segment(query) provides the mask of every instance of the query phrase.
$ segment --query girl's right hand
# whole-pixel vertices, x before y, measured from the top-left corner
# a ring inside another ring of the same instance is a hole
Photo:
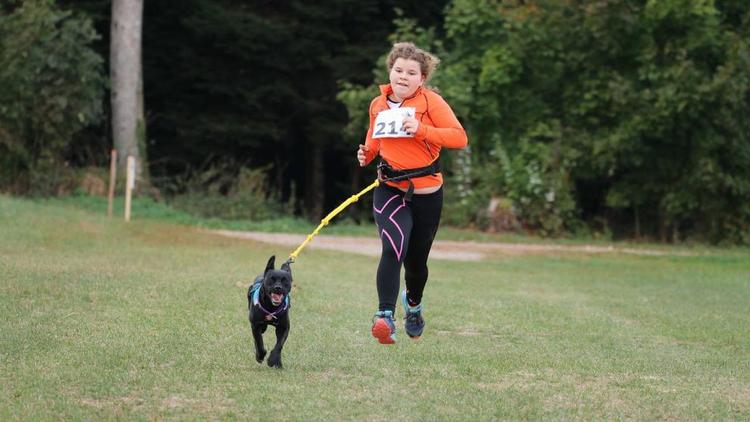
[[[360,144],[357,153],[357,158],[360,166],[363,167],[365,166],[366,154],[367,151],[369,151],[369,148],[365,145]]]

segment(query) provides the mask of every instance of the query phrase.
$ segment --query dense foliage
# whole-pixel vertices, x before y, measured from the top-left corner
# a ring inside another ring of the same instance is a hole
[[[105,83],[101,57],[90,46],[97,36],[89,20],[61,11],[49,0],[29,0],[19,3],[6,5],[0,14],[0,186],[11,191],[29,191],[46,194],[54,193],[57,186],[66,176],[68,156],[76,154],[75,135],[87,126],[98,122],[101,117]]]
[[[406,25],[412,39],[421,39],[443,57],[443,66],[435,80],[470,132],[472,187],[468,200],[449,203],[450,215],[462,217],[465,223],[487,224],[482,213],[493,196],[509,198],[513,205],[513,212],[523,226],[544,234],[557,235],[586,228],[628,236],[654,236],[666,240],[697,239],[715,241],[750,242],[750,124],[742,116],[750,114],[750,51],[747,37],[750,5],[739,2],[687,1],[534,1],[518,2],[454,0],[446,11],[443,39],[424,39],[427,31]]]
[[[606,228],[632,235],[653,234],[665,239],[701,238],[750,242],[750,124],[740,116],[750,113],[748,76],[750,72],[747,26],[750,7],[736,2],[682,1],[561,2],[557,1],[509,2],[456,0],[446,12],[446,44],[450,46],[445,73],[446,90],[470,129],[481,174],[476,180],[480,202],[487,193],[511,197],[524,224],[553,234],[574,228],[577,216],[591,223],[597,218]]]

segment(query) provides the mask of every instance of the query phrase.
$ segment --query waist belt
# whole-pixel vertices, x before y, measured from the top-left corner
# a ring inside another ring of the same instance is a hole
[[[404,199],[406,201],[410,201],[413,194],[414,188],[413,182],[410,180],[413,178],[431,175],[435,175],[441,171],[440,164],[438,160],[425,167],[400,170],[395,170],[383,159],[377,166],[379,180],[382,182],[392,181],[392,182],[408,180],[409,186]]]

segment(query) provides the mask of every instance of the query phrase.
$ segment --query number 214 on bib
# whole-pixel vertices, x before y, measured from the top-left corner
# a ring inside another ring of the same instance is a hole
[[[382,138],[411,137],[414,135],[407,134],[403,128],[403,121],[404,117],[414,117],[415,113],[415,108],[411,107],[405,107],[381,111],[376,117],[374,124],[372,139]]]

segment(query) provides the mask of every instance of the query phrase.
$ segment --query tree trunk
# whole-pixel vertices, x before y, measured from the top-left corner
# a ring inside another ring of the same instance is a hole
[[[640,241],[641,235],[640,220],[639,209],[638,205],[635,205],[634,210],[635,230],[635,239]]]
[[[118,167],[124,171],[128,155],[136,157],[136,177],[139,182],[144,182],[145,136],[145,122],[143,116],[143,105],[141,54],[143,0],[113,0],[112,6],[110,60],[111,98],[113,142],[118,152]]]
[[[348,216],[355,221],[360,222],[364,214],[363,210],[371,210],[371,196],[367,197],[361,197],[358,203],[353,204],[348,211]],[[363,186],[369,185],[373,181],[364,181],[367,183],[362,185],[362,178],[363,168],[358,165],[353,167],[350,184],[349,193],[353,195],[361,190]]]
[[[319,220],[323,217],[324,187],[324,164],[322,147],[319,144],[312,142],[310,147],[312,152],[309,155],[309,164],[307,167],[305,197],[305,201],[306,213],[311,220]]]

